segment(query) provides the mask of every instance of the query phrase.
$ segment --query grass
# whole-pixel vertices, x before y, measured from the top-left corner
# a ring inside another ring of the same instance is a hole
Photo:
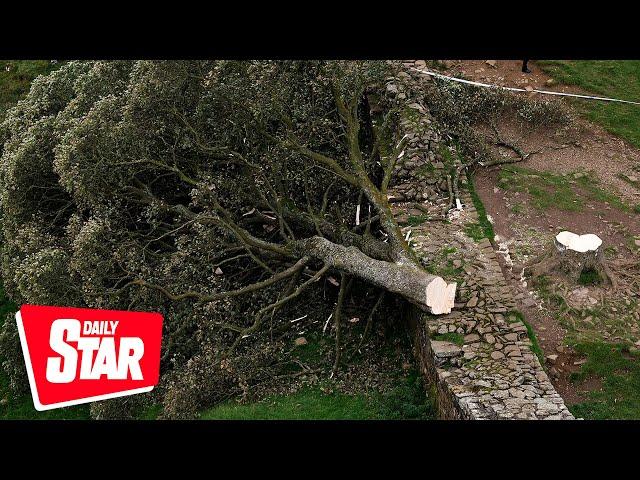
[[[431,69],[439,70],[440,71],[444,71],[448,70],[448,69],[447,65],[443,62],[439,60],[427,60],[426,63]]]
[[[465,224],[464,230],[465,234],[471,238],[476,242],[478,242],[487,236],[486,235],[482,227],[479,223],[475,222]]]
[[[136,418],[140,420],[156,420],[162,412],[162,405],[158,404],[155,404],[149,407],[148,407],[141,412]]]
[[[552,281],[547,275],[541,275],[532,280],[532,286],[541,298],[546,302],[555,308],[559,309],[561,314],[564,314],[570,309],[563,296],[554,291]]]
[[[464,260],[460,260],[459,266],[455,266],[454,260],[450,258],[450,255],[455,254],[458,250],[454,247],[444,247],[437,253],[425,267],[426,271],[432,274],[444,277],[451,280],[462,281],[462,277],[461,276],[464,270]]]
[[[202,415],[202,419],[293,419],[349,419],[353,420],[374,419],[431,419],[435,417],[435,409],[425,391],[420,377],[417,372],[413,371],[406,375],[400,374],[395,387],[385,394],[361,394],[351,395],[340,393],[325,393],[318,387],[305,389],[291,395],[274,396],[260,402],[249,404],[227,403],[206,411]],[[9,389],[9,380],[0,368],[0,399],[7,399],[8,403],[0,405],[0,419],[89,419],[89,404],[41,412],[35,411],[30,394],[13,397]],[[326,341],[312,334],[307,336],[309,343],[297,348],[295,352],[296,359],[306,363],[319,360],[323,354],[322,350]],[[136,415],[139,420],[152,420],[157,418],[161,411],[161,405],[153,405]],[[0,287],[0,313],[16,312],[17,306],[8,299]],[[5,319],[3,315],[0,319],[0,327]],[[456,249],[448,249],[449,254]],[[393,350],[390,345],[388,354]]]
[[[412,370],[408,375],[400,377],[395,388],[384,394],[377,393],[368,395],[362,394],[327,393],[319,387],[309,387],[290,395],[271,396],[262,401],[246,404],[229,402],[206,411],[201,415],[202,419],[241,420],[263,419],[268,420],[325,420],[404,419],[416,419],[425,420],[435,418],[435,408],[426,393],[419,374]],[[41,412],[37,412],[33,407],[31,396],[27,394],[13,399],[9,391],[8,379],[0,369],[0,398],[6,398],[10,401],[7,405],[0,405],[0,419],[89,419],[89,404]],[[322,344],[309,336],[312,341],[296,350],[296,357],[302,361],[310,361],[321,356]],[[139,413],[137,417],[142,420],[151,420],[157,418],[161,410],[161,405],[154,405]],[[15,306],[4,297],[3,305],[14,310]]]
[[[533,329],[530,324],[526,321],[523,313],[518,310],[512,310],[507,313],[507,319],[510,323],[514,323],[519,321],[523,323],[527,330],[527,334],[529,339],[531,343],[531,350],[538,358],[541,364],[544,365],[544,354],[540,346],[537,338]]]
[[[29,90],[31,83],[37,76],[49,73],[57,68],[59,64],[54,64],[47,60],[2,60],[0,63],[0,121],[4,116],[5,112],[26,94]]]
[[[435,411],[426,394],[419,375],[413,371],[399,386],[387,394],[357,395],[349,395],[342,393],[324,393],[320,387],[306,388],[290,395],[271,396],[259,402],[248,404],[241,404],[233,402],[222,404],[202,413],[201,418],[212,420],[356,420],[379,419],[417,419],[422,420],[435,418]]]
[[[410,216],[408,217],[407,221],[408,225],[412,226],[416,226],[420,225],[424,223],[428,220],[428,216],[425,214],[426,215]]]
[[[474,181],[473,174],[468,172],[468,187],[473,203],[478,215],[478,224],[469,224],[467,229],[465,227],[465,233],[476,241],[486,238],[493,240],[495,236],[493,226],[488,219],[486,210],[479,196],[476,191]]]
[[[516,202],[512,204],[510,208],[511,212],[515,214],[519,214],[524,213],[525,209],[524,204],[519,202]]]
[[[418,371],[414,369],[406,372],[399,367],[391,373],[392,386],[383,393],[373,391],[353,393],[334,392],[333,382],[327,379],[321,380],[319,385],[306,386],[294,393],[285,395],[273,395],[258,401],[247,403],[240,403],[233,400],[203,411],[200,418],[214,420],[349,420],[384,419],[392,420],[413,419],[427,420],[435,418],[435,407],[423,384]],[[326,348],[334,348],[333,340],[318,334],[306,334],[308,343],[295,349],[293,353],[298,361],[313,366],[325,360]],[[397,359],[397,343],[392,340],[395,338],[401,340],[401,344],[407,347],[404,342],[409,342],[404,329],[395,329],[384,336],[390,335],[376,355],[387,356],[391,359]]]
[[[602,382],[602,388],[588,393],[588,400],[568,407],[575,416],[587,419],[640,419],[640,355],[630,352],[624,344],[610,344],[599,342],[578,344],[573,347],[577,352],[587,357],[587,361],[577,373],[572,374],[571,381],[580,383],[590,376],[599,378]]]
[[[585,286],[595,285],[600,284],[602,280],[598,272],[592,269],[587,270],[583,270],[580,274],[578,281],[579,284]]]
[[[435,408],[425,391],[421,378],[416,371],[411,371],[407,374],[399,373],[396,386],[386,393],[362,394],[326,393],[329,388],[308,387],[290,395],[271,396],[262,401],[246,404],[229,402],[203,412],[201,418],[206,419],[236,420],[253,420],[257,419],[274,420],[319,420],[412,419],[426,420],[435,418]],[[43,412],[38,412],[34,409],[30,395],[23,395],[18,398],[11,398],[9,390],[8,380],[0,368],[0,398],[7,398],[10,402],[6,405],[0,405],[0,419],[89,419],[89,404]],[[327,340],[311,334],[306,336],[309,342],[295,349],[295,359],[305,363],[318,361],[324,355],[323,348]],[[141,420],[155,420],[161,412],[161,405],[153,405],[140,412],[136,417]],[[16,306],[3,296],[0,309],[5,308],[9,311],[15,311]],[[380,354],[391,354],[394,348],[390,345]]]
[[[577,86],[583,90],[597,95],[634,101],[640,101],[640,61],[622,60],[615,61],[611,60],[601,61],[581,60],[579,61],[542,61],[536,62],[541,68],[560,83]],[[597,101],[581,100],[574,100],[576,107],[592,121],[603,126],[606,130],[627,140],[636,147],[640,148],[640,108],[636,105]]]
[[[576,172],[566,175],[561,175],[545,171],[538,171],[519,166],[507,165],[500,170],[498,181],[498,186],[504,190],[525,193],[529,195],[531,205],[538,210],[547,210],[553,208],[565,211],[574,212],[582,211],[586,201],[594,201],[606,203],[620,210],[627,212],[633,210],[616,196],[600,188],[599,184],[593,176],[585,172]]]
[[[549,312],[566,331],[565,340],[570,343],[600,342],[605,341],[611,343],[633,343],[638,340],[637,319],[633,316],[637,306],[637,300],[632,296],[626,299],[629,303],[623,298],[617,298],[611,295],[605,296],[604,301],[579,307],[570,305],[563,295],[567,294],[562,283],[558,282],[546,275],[542,275],[532,280],[531,285],[548,308]],[[587,273],[582,276],[582,282],[591,282],[591,274]]]
[[[435,335],[433,339],[437,341],[444,341],[456,344],[456,345],[461,346],[464,344],[464,336],[461,334],[455,333],[447,333]]]
[[[32,399],[30,395],[26,395],[15,399],[10,399],[8,404],[0,407],[0,420],[86,420],[90,419],[89,410],[90,408],[88,404],[77,406],[39,412],[34,409]],[[1,390],[6,385],[0,385]]]
[[[292,395],[275,396],[258,403],[247,404],[225,403],[203,413],[201,418],[212,420],[264,420],[339,419],[360,420],[374,417],[374,410],[364,395],[352,396],[341,394],[327,395],[317,389],[307,389]]]

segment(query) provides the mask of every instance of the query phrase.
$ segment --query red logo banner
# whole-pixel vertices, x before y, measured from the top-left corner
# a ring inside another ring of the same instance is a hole
[[[27,305],[23,305],[16,315],[16,319],[35,408],[40,411],[151,391],[158,384],[163,317],[157,313]]]

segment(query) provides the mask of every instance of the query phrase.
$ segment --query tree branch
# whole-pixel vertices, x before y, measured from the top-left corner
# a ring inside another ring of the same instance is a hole
[[[240,289],[212,294],[204,294],[193,291],[189,291],[179,294],[174,294],[164,287],[147,282],[141,279],[133,280],[131,283],[159,291],[172,301],[178,301],[193,298],[200,302],[210,302],[226,298],[229,298],[253,292],[271,285],[282,280],[290,277],[305,267],[311,259],[305,255],[292,266],[274,275],[266,280],[248,285]]]

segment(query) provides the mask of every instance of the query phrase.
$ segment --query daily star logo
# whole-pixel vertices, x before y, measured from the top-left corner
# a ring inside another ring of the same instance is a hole
[[[16,319],[35,408],[40,411],[151,391],[158,382],[162,328],[162,315],[154,313],[59,307],[24,305],[16,315]]]

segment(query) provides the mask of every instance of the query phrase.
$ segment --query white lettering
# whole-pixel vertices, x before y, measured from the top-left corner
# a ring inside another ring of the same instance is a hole
[[[84,321],[83,326],[83,335],[115,335],[116,329],[120,321]]]
[[[59,355],[47,358],[46,377],[50,383],[69,383],[76,379],[79,353],[81,357],[79,378],[83,380],[98,380],[106,374],[107,379],[126,380],[130,374],[133,380],[144,380],[140,366],[140,361],[144,354],[144,344],[141,338],[135,337],[120,337],[119,349],[116,349],[114,334],[120,321],[84,321],[81,327],[80,321],[73,319],[58,319],[53,322],[50,333],[50,348]],[[77,342],[77,349],[70,345],[70,342]]]
[[[144,353],[144,344],[140,338],[136,337],[123,337],[120,342],[120,355],[118,369],[118,378],[127,378],[127,371],[131,371],[131,376],[133,380],[143,380],[143,378],[139,363]]]
[[[53,322],[50,333],[50,346],[52,350],[61,355],[61,357],[51,357],[47,359],[46,376],[47,380],[52,383],[68,383],[73,381],[76,375],[77,357],[77,353],[76,349],[66,343],[76,341],[80,338],[80,321],[73,319],[58,319]],[[67,334],[66,342],[64,340],[65,333]]]

